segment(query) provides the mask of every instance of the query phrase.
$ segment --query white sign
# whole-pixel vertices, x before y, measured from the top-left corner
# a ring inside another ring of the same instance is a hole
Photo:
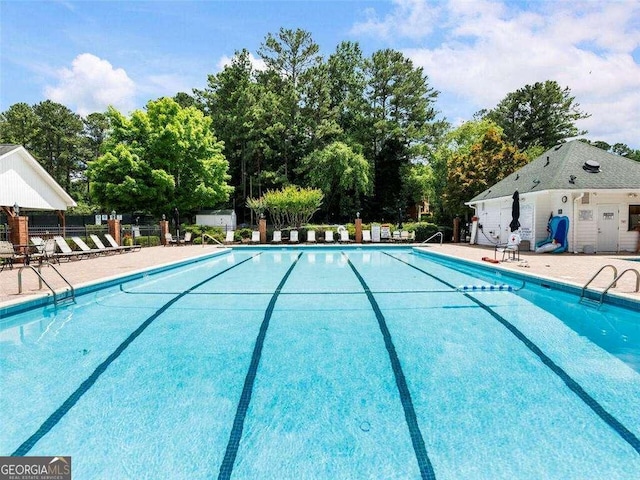
[[[372,242],[380,242],[381,234],[381,229],[380,225],[373,225],[372,224],[371,229]]]
[[[593,210],[579,210],[579,221],[592,221],[593,219]]]
[[[96,216],[95,214],[95,225],[101,225],[101,217],[102,219],[101,215],[97,214]]]
[[[533,234],[532,230],[533,222],[533,205],[529,204],[521,204],[520,209],[520,215],[519,219],[520,223],[520,235],[522,240],[533,240]]]

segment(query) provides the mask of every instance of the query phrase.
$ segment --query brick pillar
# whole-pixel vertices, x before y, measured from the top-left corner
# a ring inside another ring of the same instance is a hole
[[[460,218],[456,216],[454,219],[453,224],[453,242],[455,243],[459,243],[460,241]]]
[[[160,221],[160,238],[161,244],[165,246],[167,245],[166,234],[169,233],[169,223],[167,220],[164,220]]]
[[[266,244],[267,242],[267,236],[266,229],[267,231],[266,223],[266,219],[264,218],[260,218],[259,223],[260,243],[262,244]]]
[[[8,217],[8,221],[11,229],[11,243],[16,244],[28,245],[29,241],[28,222],[28,216],[21,216],[19,217]]]
[[[12,244],[17,245],[29,245],[28,219],[27,215],[22,217],[8,217],[8,223],[11,229],[11,235],[10,240]],[[23,253],[25,253],[28,247],[23,247]]]
[[[362,219],[358,217],[355,221],[355,242],[358,243],[362,243]]]
[[[109,233],[114,239],[118,245],[121,245],[121,236],[120,221],[116,219],[112,219],[108,220],[108,231]]]

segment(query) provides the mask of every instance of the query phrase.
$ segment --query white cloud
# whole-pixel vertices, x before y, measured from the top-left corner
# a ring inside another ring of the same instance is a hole
[[[261,59],[256,57],[251,53],[249,53],[249,59],[251,63],[253,69],[259,71],[266,71],[267,69],[265,62]],[[219,71],[223,70],[226,67],[232,65],[233,58],[226,55],[223,55],[217,63],[217,67]]]
[[[396,6],[395,10],[380,19],[373,7],[364,11],[367,20],[355,24],[350,32],[355,35],[366,34],[389,40],[395,34],[418,40],[431,33],[440,13],[440,9],[437,4],[423,0],[394,0],[393,2]]]
[[[89,53],[79,54],[73,61],[71,68],[63,68],[57,72],[58,82],[56,86],[46,86],[45,91],[46,97],[51,100],[68,106],[83,116],[94,112],[106,110],[107,106],[112,105],[120,110],[127,111],[134,107],[136,86],[123,69],[113,67],[109,62]]]
[[[589,130],[589,138],[613,143],[622,142],[640,149],[640,65],[633,59],[633,52],[640,47],[640,30],[634,19],[640,18],[640,2],[636,0],[613,2],[534,2],[528,11],[520,9],[523,4],[488,0],[453,0],[442,5],[442,20],[432,36],[424,40],[416,47],[415,36],[405,33],[418,24],[432,25],[433,13],[407,6],[422,2],[398,2],[394,11],[380,21],[371,11],[368,30],[359,24],[360,33],[405,37],[407,47],[403,51],[418,65],[424,67],[432,85],[447,98],[456,98],[465,105],[449,105],[458,116],[463,108],[470,115],[482,108],[492,108],[508,93],[538,81],[555,80],[563,87],[568,87],[583,111],[593,114],[590,118],[580,122],[578,126]],[[448,106],[438,105],[445,116]]]

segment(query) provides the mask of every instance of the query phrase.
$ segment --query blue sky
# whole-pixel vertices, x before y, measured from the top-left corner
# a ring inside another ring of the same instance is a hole
[[[207,75],[218,72],[235,51],[245,48],[255,55],[267,32],[276,33],[280,27],[308,29],[326,56],[343,40],[358,41],[366,55],[384,47],[398,49],[425,69],[431,86],[440,92],[436,106],[442,117],[457,125],[481,108],[492,108],[507,94],[535,81],[555,80],[563,87],[569,87],[577,102],[591,117],[580,122],[578,126],[589,131],[588,138],[640,148],[640,0],[546,1],[485,0],[307,1],[98,1],[26,1],[4,0],[0,3],[0,112],[17,102],[36,103],[50,98],[83,115],[105,109],[110,103],[125,113],[144,106],[148,100],[205,86]]]

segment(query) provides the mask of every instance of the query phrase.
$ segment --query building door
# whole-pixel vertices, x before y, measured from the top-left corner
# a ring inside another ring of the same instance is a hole
[[[597,252],[614,252],[618,251],[619,224],[618,219],[618,205],[608,205],[598,205],[597,234]]]

